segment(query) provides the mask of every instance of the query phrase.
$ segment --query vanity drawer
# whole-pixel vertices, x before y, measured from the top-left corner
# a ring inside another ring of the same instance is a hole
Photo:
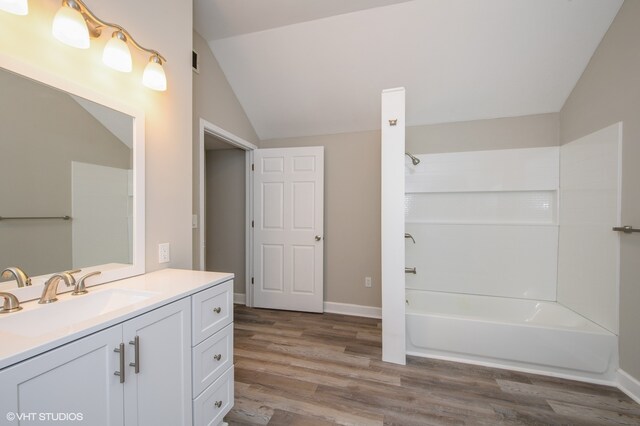
[[[232,365],[223,375],[210,386],[199,396],[193,401],[194,409],[194,425],[198,426],[205,425],[218,425],[233,406],[234,390],[234,370]]]
[[[193,350],[192,354],[193,378],[193,395],[197,396],[217,379],[220,374],[228,369],[233,362],[233,324],[229,324],[223,329],[196,346]]]
[[[193,295],[192,300],[193,327],[192,328],[192,346],[195,346],[233,321],[233,279],[223,283]]]

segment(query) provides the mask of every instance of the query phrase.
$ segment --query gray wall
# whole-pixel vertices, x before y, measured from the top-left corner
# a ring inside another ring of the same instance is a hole
[[[199,165],[200,159],[199,142],[199,122],[201,118],[245,140],[257,145],[258,138],[253,128],[206,41],[197,33],[193,31],[193,49],[199,53],[199,73],[193,73],[193,193],[192,207],[194,215],[199,213]],[[200,245],[198,229],[193,229],[192,235],[193,263],[193,269],[199,269],[199,255]],[[203,218],[199,218],[201,223]]]
[[[380,277],[381,273],[380,196],[380,131],[364,132],[262,141],[260,147],[265,148],[307,146],[325,146],[325,301],[380,307],[381,303]],[[553,146],[559,145],[559,125],[558,114],[544,114],[530,116],[411,127],[407,129],[407,150],[417,154],[462,151]],[[364,288],[365,275],[374,279],[372,288]]]
[[[554,146],[559,145],[559,114],[555,113],[526,116],[440,124],[410,127],[406,129],[406,150],[414,154],[456,152],[480,150],[491,150]]]
[[[245,260],[246,256],[245,249],[246,218],[245,211],[245,175],[246,171],[245,156],[245,151],[238,149],[206,150],[206,269],[210,271],[218,271],[231,272],[235,274],[234,287],[234,293],[245,293]]]
[[[622,120],[623,122],[622,207],[622,223],[640,226],[640,193],[638,189],[640,182],[640,69],[640,51],[637,44],[640,39],[640,1],[626,0],[622,7],[560,113],[561,142],[566,143]],[[623,370],[640,380],[640,285],[640,237],[623,235],[621,239],[620,335],[620,363]]]
[[[68,94],[0,69],[0,150],[3,160],[0,169],[0,216],[55,216],[70,215],[72,202],[71,185],[71,162],[76,161],[126,169],[131,166],[131,150],[108,130]],[[40,275],[72,268],[72,222],[57,220],[37,221],[0,221],[0,268],[19,266],[30,275]]]

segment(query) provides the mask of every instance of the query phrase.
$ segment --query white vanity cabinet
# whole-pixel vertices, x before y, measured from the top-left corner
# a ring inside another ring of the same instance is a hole
[[[95,328],[73,340],[36,353],[0,370],[0,424],[66,424],[64,420],[80,424],[142,426],[169,425],[173,426],[218,425],[233,405],[233,283],[231,274],[212,275],[218,281],[208,286],[200,281],[209,279],[213,273],[198,274],[191,284],[185,283],[196,272],[172,270],[146,278],[145,290],[156,289],[177,292],[170,278],[184,278],[183,287],[198,286],[179,299],[167,304],[156,304],[136,316],[127,315],[119,322],[111,322],[103,329]]]
[[[40,416],[61,413],[78,416],[84,423],[99,426],[113,426],[122,425],[124,421],[124,387],[113,373],[119,369],[118,356],[113,350],[122,342],[122,326],[115,326],[30,359],[3,370],[0,374],[0,424],[48,424],[40,421]],[[21,422],[17,416],[25,416]]]
[[[233,281],[228,281],[220,285],[200,292],[192,296],[193,318],[192,352],[193,360],[193,403],[194,425],[218,425],[233,406],[234,398],[233,349]]]
[[[8,368],[0,372],[1,413],[11,412],[20,415],[34,415],[38,423],[43,416],[73,415],[82,417],[84,424],[99,425],[191,425],[191,318],[190,299],[186,298],[162,307]],[[124,351],[122,359],[116,349]],[[136,341],[138,354],[136,358]]]

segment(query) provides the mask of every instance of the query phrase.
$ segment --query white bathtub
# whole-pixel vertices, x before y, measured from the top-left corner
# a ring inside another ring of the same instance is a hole
[[[618,361],[617,354],[617,336],[561,305],[551,302],[413,290],[407,289],[406,297],[407,354],[452,360],[541,373],[595,382],[609,383],[613,380]]]

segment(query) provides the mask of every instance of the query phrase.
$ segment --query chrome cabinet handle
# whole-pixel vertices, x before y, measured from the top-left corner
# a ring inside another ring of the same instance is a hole
[[[115,348],[114,351],[115,352],[119,354],[119,366],[120,370],[114,372],[114,375],[119,376],[119,380],[120,384],[125,382],[125,369],[124,371],[125,358],[124,343],[120,343],[118,348]]]
[[[219,314],[221,311],[221,307],[217,307],[212,310],[217,314]]]
[[[130,366],[135,368],[134,369],[135,374],[138,374],[140,371],[139,350],[140,344],[139,340],[139,336],[135,336],[133,341],[129,341],[129,344],[134,346],[134,362],[129,363]]]
[[[215,403],[215,407],[218,408],[220,408],[222,405],[223,401],[219,400],[221,401],[216,401]]]
[[[217,354],[213,357],[216,361],[220,361],[222,357],[222,355],[221,354]]]

